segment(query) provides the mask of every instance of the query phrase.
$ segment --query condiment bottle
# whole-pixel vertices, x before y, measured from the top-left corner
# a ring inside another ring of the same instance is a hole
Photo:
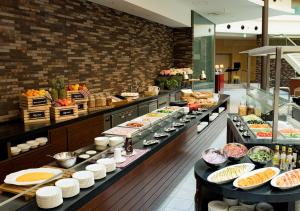
[[[276,145],[275,147],[275,151],[272,162],[273,164],[273,166],[278,167],[280,166],[280,154],[279,149],[280,149],[279,145]]]
[[[282,146],[282,148],[280,158],[280,170],[286,170],[286,146]]]
[[[292,147],[288,147],[288,152],[287,154],[285,164],[286,162],[285,166],[286,164],[286,169],[284,170],[292,170],[293,163],[292,165],[293,157],[293,152]]]
[[[126,155],[131,155],[133,152],[133,145],[132,138],[131,137],[127,137],[125,142],[124,146],[126,153]]]

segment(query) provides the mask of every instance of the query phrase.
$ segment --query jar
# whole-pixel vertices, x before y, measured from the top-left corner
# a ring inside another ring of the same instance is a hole
[[[96,107],[102,107],[106,106],[106,98],[104,96],[98,95],[97,97],[96,95],[95,102]]]
[[[112,106],[112,98],[111,97],[107,97],[106,100],[106,105],[111,106]]]
[[[246,105],[241,103],[238,109],[238,112],[240,116],[246,116],[247,114],[247,106]]]
[[[256,105],[255,110],[255,115],[259,117],[261,117],[262,113],[261,112],[261,107],[258,105]]]
[[[249,105],[247,110],[247,114],[250,115],[251,114],[255,114],[255,110],[253,105]]]
[[[94,108],[95,106],[95,97],[92,95],[89,96],[88,107],[90,108]]]

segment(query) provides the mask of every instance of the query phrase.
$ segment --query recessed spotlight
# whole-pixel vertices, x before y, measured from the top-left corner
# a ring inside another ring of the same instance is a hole
[[[227,26],[227,29],[230,29],[231,27],[231,25],[229,23]]]
[[[257,30],[258,30],[258,26],[255,26],[254,29]]]
[[[243,26],[242,24],[241,29],[244,30],[245,28],[244,24]]]

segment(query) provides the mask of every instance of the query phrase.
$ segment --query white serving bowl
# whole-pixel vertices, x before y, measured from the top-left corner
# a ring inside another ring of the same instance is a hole
[[[69,198],[79,194],[80,190],[79,181],[77,179],[71,178],[64,178],[66,179],[61,179],[55,182],[55,186],[59,187],[62,191],[62,197],[65,198]]]
[[[48,141],[48,138],[46,137],[40,137],[35,139],[39,144],[41,146],[45,145]]]
[[[106,177],[106,168],[104,164],[93,164],[86,166],[85,170],[86,169],[87,171],[91,171],[94,175],[94,179],[97,180],[101,179],[105,177]]]
[[[103,164],[105,166],[107,174],[109,172],[115,171],[116,169],[116,162],[114,158],[102,158],[98,160],[97,161],[98,164]]]
[[[246,208],[247,208],[252,211],[255,211],[256,203],[248,202],[241,202],[240,200],[239,205]]]
[[[94,178],[94,174],[92,172],[88,171],[79,171],[72,174],[72,176],[73,178],[78,180],[79,181],[79,185],[81,189],[88,188],[94,185],[95,183]]]
[[[11,152],[11,155],[14,156],[18,155],[21,151],[22,150],[18,147],[12,147],[10,148]]]
[[[21,152],[24,152],[29,151],[30,147],[28,144],[18,144],[17,147],[21,149]]]
[[[27,141],[26,144],[28,144],[30,147],[31,148],[33,149],[38,147],[39,146],[39,142],[35,140],[29,140],[31,141]]]
[[[238,204],[238,199],[230,198],[223,197],[223,201],[225,202],[230,206],[237,206]]]
[[[94,141],[95,145],[100,146],[105,146],[106,147],[108,145],[109,141],[109,137],[101,136],[102,137],[98,137],[94,138]]]
[[[38,207],[39,207],[43,209],[51,209],[57,207],[63,203],[62,192],[63,191],[59,188],[54,186],[46,186],[41,188],[36,191],[36,200]]]
[[[109,137],[109,145],[112,147],[114,147],[121,144],[125,142],[125,138],[120,136],[112,136],[114,137]]]
[[[97,151],[93,150],[89,150],[85,152],[85,154],[92,155],[90,156],[97,154]]]

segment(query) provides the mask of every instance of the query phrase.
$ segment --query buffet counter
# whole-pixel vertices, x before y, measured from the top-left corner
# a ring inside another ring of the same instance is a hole
[[[80,194],[68,199],[64,199],[63,204],[52,210],[91,210],[95,209],[108,210],[155,210],[165,198],[192,167],[201,155],[201,151],[210,145],[211,140],[215,139],[219,135],[214,131],[219,131],[226,127],[227,111],[229,100],[229,96],[225,95],[221,95],[216,105],[209,109],[198,113],[189,118],[190,120],[184,123],[182,127],[178,127],[175,131],[169,132],[167,136],[159,138],[159,143],[149,146],[145,146],[143,140],[153,140],[156,133],[164,132],[165,128],[173,126],[174,122],[178,122],[186,116],[178,116],[167,119],[159,123],[147,132],[138,134],[138,138],[134,139],[133,149],[144,151],[141,155],[131,162],[124,166],[119,167],[104,178],[96,181],[92,187],[80,190]],[[39,210],[35,199],[25,203],[21,195],[19,197],[3,205],[0,209],[21,210]],[[71,170],[78,171],[83,170],[88,164],[95,163],[96,159],[113,156],[107,150],[94,155],[89,159],[75,166]],[[90,145],[75,151],[79,153],[89,150],[97,150],[96,145]],[[206,127],[199,130],[198,124],[203,121],[209,123]],[[5,200],[6,195],[2,195],[1,201]],[[221,106],[225,110],[218,110]]]

